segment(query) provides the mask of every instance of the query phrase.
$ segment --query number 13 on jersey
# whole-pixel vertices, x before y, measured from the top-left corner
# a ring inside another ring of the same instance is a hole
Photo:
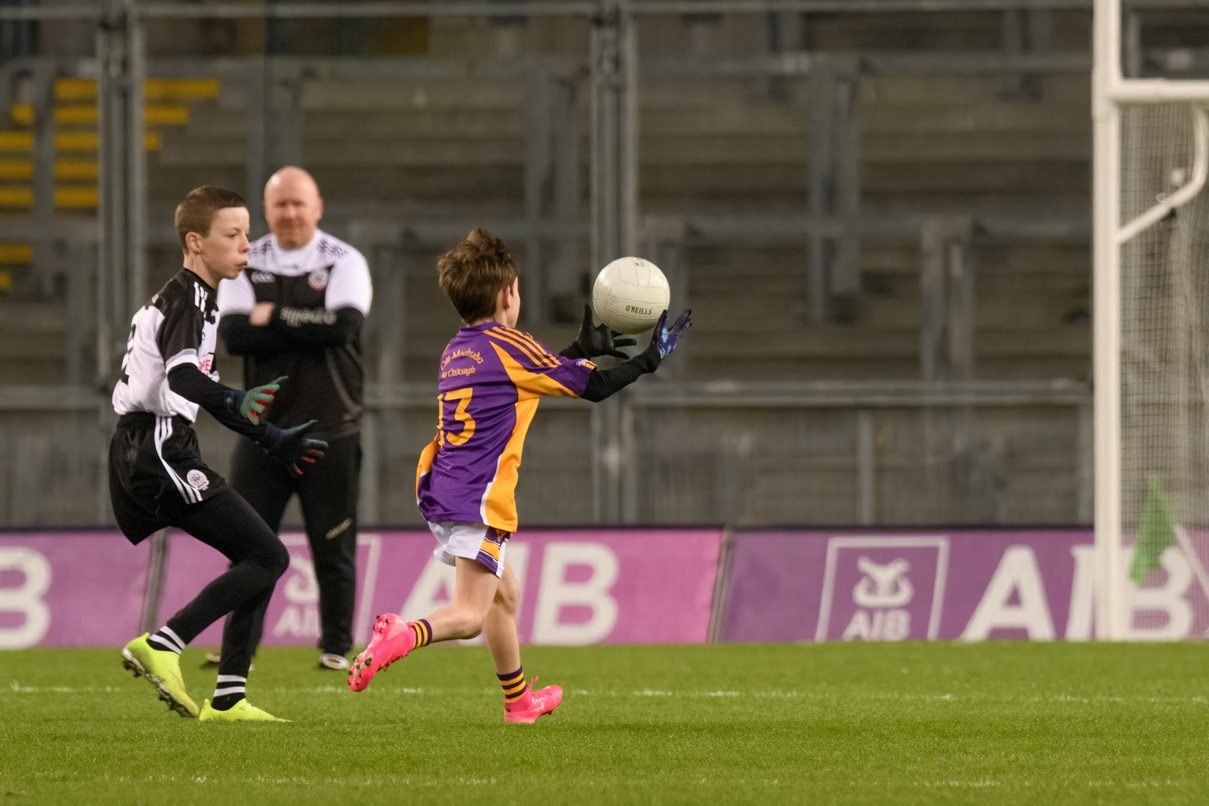
[[[471,386],[465,388],[449,391],[438,396],[439,406],[439,421],[438,426],[439,440],[441,444],[447,443],[452,446],[460,446],[466,443],[474,433],[476,426],[474,419],[467,413],[467,408],[470,402],[473,390]],[[462,423],[461,432],[455,433],[446,430],[446,406],[453,407],[456,403],[456,407],[452,412],[452,421]]]

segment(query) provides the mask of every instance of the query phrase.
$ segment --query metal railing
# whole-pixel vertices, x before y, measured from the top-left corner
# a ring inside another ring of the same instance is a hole
[[[1092,514],[1091,391],[1081,383],[763,382],[667,382],[654,376],[601,405],[556,398],[545,400],[528,436],[518,502],[527,524],[584,523],[884,524],[1013,522],[1086,524]],[[0,434],[7,472],[21,474],[0,486],[17,500],[0,501],[0,524],[13,525],[109,523],[105,478],[107,433],[96,427],[97,393],[78,388],[6,387],[0,393]],[[361,520],[368,524],[418,524],[413,491],[416,457],[435,432],[436,387],[428,383],[369,387],[362,439]],[[204,417],[198,425],[207,461],[222,472],[236,437]],[[607,484],[596,477],[601,468],[617,470]],[[605,489],[615,500],[596,499],[595,489]]]

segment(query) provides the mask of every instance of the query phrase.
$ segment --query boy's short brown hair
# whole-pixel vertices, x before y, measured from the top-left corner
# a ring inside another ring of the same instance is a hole
[[[188,233],[193,232],[204,236],[209,233],[214,214],[221,209],[247,206],[243,197],[232,191],[213,186],[200,186],[189,192],[176,209],[174,219],[179,241],[183,251],[188,252],[186,237]]]
[[[503,241],[481,228],[477,228],[438,260],[438,284],[449,298],[462,320],[468,324],[477,320],[492,317],[495,313],[497,295],[503,289],[510,287],[519,275],[517,267]]]

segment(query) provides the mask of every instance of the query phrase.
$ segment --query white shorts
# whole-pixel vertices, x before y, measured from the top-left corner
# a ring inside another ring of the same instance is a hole
[[[455,558],[460,557],[477,561],[498,577],[502,577],[504,565],[506,542],[512,534],[481,523],[452,521],[436,523],[428,522],[428,526],[439,544],[432,554],[442,563],[452,566],[456,564]]]

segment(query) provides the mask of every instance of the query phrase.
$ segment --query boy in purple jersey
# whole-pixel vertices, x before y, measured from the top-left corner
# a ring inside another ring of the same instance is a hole
[[[477,228],[438,261],[439,283],[465,323],[441,357],[439,381],[439,420],[436,438],[421,454],[417,474],[417,503],[439,545],[433,555],[457,569],[451,604],[416,622],[403,622],[396,614],[379,615],[369,646],[356,658],[349,683],[353,691],[363,691],[381,668],[432,642],[476,637],[483,631],[505,696],[505,721],[529,723],[558,706],[564,692],[556,685],[533,691],[524,679],[516,627],[519,587],[506,556],[506,545],[518,523],[514,496],[525,435],[542,395],[559,395],[600,401],[658,367],[691,324],[687,310],[669,327],[665,310],[647,350],[612,369],[600,370],[588,359],[600,355],[626,356],[615,348],[635,343],[631,340],[616,340],[607,326],[593,326],[588,308],[577,341],[557,356],[516,327],[520,309],[518,270],[502,241]]]

